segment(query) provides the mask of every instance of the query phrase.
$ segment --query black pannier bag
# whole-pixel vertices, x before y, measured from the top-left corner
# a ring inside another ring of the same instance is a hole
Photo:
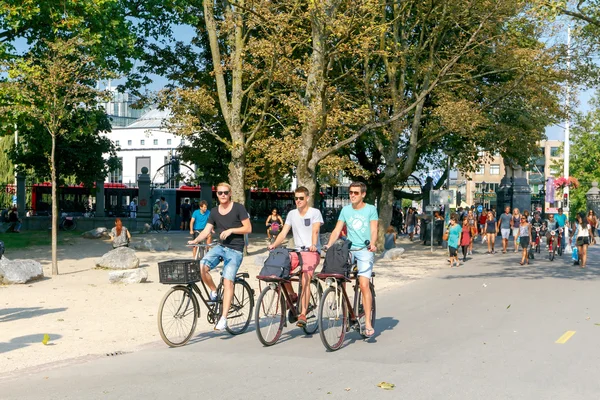
[[[350,248],[353,244],[349,241],[337,241],[326,251],[323,267],[321,273],[326,274],[339,274],[349,276],[351,271],[350,254]]]
[[[274,248],[269,254],[258,276],[264,276],[282,278],[288,278],[290,274],[291,265],[290,256],[289,257],[290,250],[283,248]]]

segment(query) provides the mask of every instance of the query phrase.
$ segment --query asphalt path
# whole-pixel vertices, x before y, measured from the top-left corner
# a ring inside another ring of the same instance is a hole
[[[348,334],[344,348],[332,353],[325,351],[318,334],[307,338],[298,327],[287,327],[279,343],[267,349],[260,344],[253,329],[237,337],[211,332],[199,332],[184,348],[170,349],[160,342],[134,353],[79,361],[51,369],[3,378],[0,382],[2,399],[266,399],[274,398],[376,399],[600,399],[600,245],[590,248],[587,270],[574,266],[566,254],[550,262],[542,252],[529,266],[519,266],[519,256],[513,253],[492,255],[476,254],[461,267],[442,270],[422,280],[377,295],[377,336],[366,342],[355,333]],[[396,385],[391,391],[376,387],[381,381]]]

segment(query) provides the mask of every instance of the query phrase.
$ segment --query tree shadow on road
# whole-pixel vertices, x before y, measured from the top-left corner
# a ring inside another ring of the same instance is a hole
[[[4,322],[15,321],[17,320],[31,318],[43,315],[48,314],[66,311],[68,308],[61,308],[45,309],[41,307],[29,307],[27,308],[14,308],[0,309],[0,323]]]
[[[44,337],[44,334],[32,334],[11,339],[9,342],[0,342],[0,354],[5,353],[22,348],[27,347],[34,343],[41,343]],[[53,341],[55,341],[63,337],[62,335],[54,334],[49,334],[49,340],[48,345],[54,345]]]
[[[585,281],[600,280],[600,265],[597,261],[599,258],[598,246],[593,246],[597,248],[590,248],[588,252],[588,263],[585,269],[573,264],[570,253],[555,257],[554,261],[550,261],[547,252],[535,253],[535,259],[531,260],[529,265],[519,265],[520,257],[508,257],[501,255],[497,257],[492,256],[486,260],[485,264],[482,264],[480,258],[473,260],[477,272],[463,274],[463,272],[446,276],[442,279],[488,278],[519,278],[535,280],[551,278],[558,279],[569,279],[581,281]],[[471,272],[471,263],[467,261],[463,268],[467,269]],[[488,266],[496,267],[491,270],[487,269]]]

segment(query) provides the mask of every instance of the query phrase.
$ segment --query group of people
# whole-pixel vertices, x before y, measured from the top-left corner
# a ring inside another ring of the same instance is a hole
[[[472,254],[473,242],[478,233],[482,238],[482,242],[487,242],[487,254],[496,254],[495,246],[496,238],[500,233],[502,242],[502,254],[510,251],[509,244],[511,234],[515,253],[522,252],[520,265],[529,264],[528,248],[540,238],[542,244],[549,246],[562,231],[561,250],[565,248],[567,240],[571,240],[574,247],[577,246],[580,266],[585,269],[587,262],[587,247],[596,242],[595,237],[600,223],[593,210],[589,210],[588,214],[581,212],[576,215],[575,221],[570,227],[562,208],[558,208],[558,214],[549,214],[547,219],[543,219],[540,212],[536,211],[532,214],[526,209],[522,214],[517,207],[512,210],[508,205],[504,212],[498,217],[492,209],[486,209],[477,217],[473,209],[459,210],[451,215],[447,233],[448,246],[451,266],[459,266],[458,253],[459,245],[462,249],[464,263],[468,254]],[[565,228],[569,228],[569,237]]]
[[[352,242],[351,251],[357,262],[358,272],[358,282],[360,286],[365,310],[371,310],[372,299],[369,284],[374,262],[374,253],[376,249],[378,216],[375,206],[363,202],[366,195],[366,186],[360,182],[350,184],[349,192],[351,203],[343,208],[328,243],[323,247],[320,241],[320,228],[324,222],[321,212],[316,208],[310,207],[310,193],[306,187],[298,187],[294,192],[295,208],[287,213],[285,221],[274,212],[269,219],[283,225],[281,231],[267,249],[271,250],[282,244],[291,229],[295,248],[302,259],[302,264],[295,254],[291,256],[292,267],[296,268],[301,265],[303,287],[308,289],[303,292],[300,299],[301,311],[297,323],[300,327],[307,323],[306,317],[310,296],[310,281],[320,261],[320,249],[330,247],[340,236],[345,227],[347,238]],[[197,244],[209,239],[213,233],[220,241],[200,261],[202,279],[209,288],[211,299],[215,300],[217,296],[215,283],[208,272],[213,269],[223,260],[224,291],[223,296],[223,314],[215,326],[215,330],[224,331],[227,326],[227,318],[233,295],[233,287],[236,274],[243,260],[244,235],[251,233],[252,228],[248,214],[243,205],[232,201],[230,184],[220,182],[217,186],[218,206],[208,211],[201,211],[204,228],[187,244]],[[369,311],[365,317],[364,335],[370,337],[375,333]],[[371,244],[368,249],[361,249],[362,244],[369,240]]]

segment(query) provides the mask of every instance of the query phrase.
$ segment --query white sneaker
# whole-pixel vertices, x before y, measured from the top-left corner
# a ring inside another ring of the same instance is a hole
[[[215,324],[214,330],[218,331],[222,331],[226,330],[227,324],[227,319],[223,317],[222,316],[216,325]]]
[[[209,295],[209,301],[206,303],[210,304],[213,304],[217,299],[217,292],[211,291]]]

